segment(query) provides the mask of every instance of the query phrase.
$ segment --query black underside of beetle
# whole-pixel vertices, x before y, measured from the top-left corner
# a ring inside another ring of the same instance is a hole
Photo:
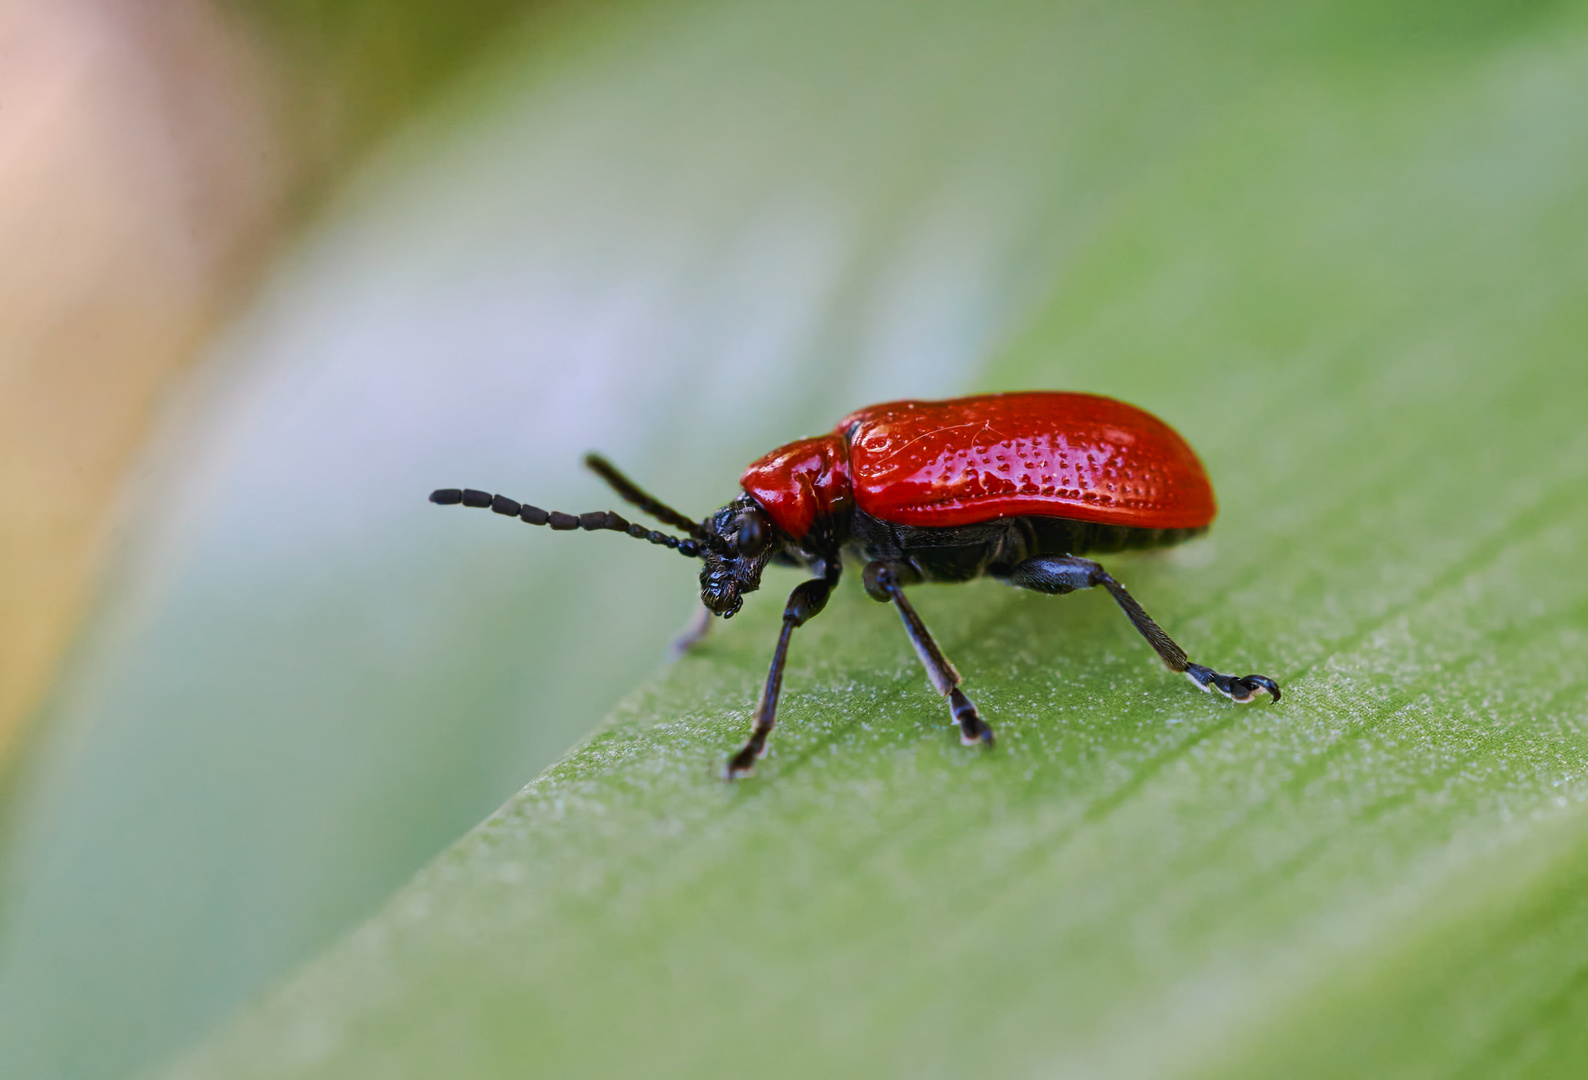
[[[839,543],[857,552],[866,561],[880,561],[913,571],[912,580],[943,583],[962,582],[985,576],[1005,579],[1014,567],[1034,557],[1054,555],[1079,555],[1159,548],[1175,545],[1206,532],[1205,528],[1155,529],[1080,521],[1061,517],[1019,516],[954,527],[919,527],[883,520],[855,508],[845,537]]]

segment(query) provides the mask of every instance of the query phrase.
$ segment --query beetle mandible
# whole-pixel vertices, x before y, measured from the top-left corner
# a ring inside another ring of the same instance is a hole
[[[944,697],[965,746],[993,744],[993,731],[961,688],[962,680],[906,597],[904,587],[925,582],[962,582],[986,575],[1034,591],[1057,595],[1099,586],[1107,591],[1165,664],[1200,687],[1244,704],[1265,690],[1276,703],[1282,694],[1275,680],[1261,675],[1229,676],[1188,660],[1187,655],[1103,567],[1082,554],[1169,546],[1205,532],[1217,512],[1211,485],[1195,453],[1171,427],[1142,409],[1091,394],[1037,391],[879,404],[851,413],[830,434],[789,443],[760,458],[743,472],[741,495],[698,523],[649,495],[597,454],[584,461],[631,504],[687,536],[651,530],[609,511],[573,515],[549,511],[476,489],[438,489],[431,502],[482,507],[556,530],[618,531],[701,560],[701,601],[710,614],[728,619],[740,609],[743,595],[758,590],[767,563],[806,567],[813,575],[792,590],[748,742],[726,763],[725,778],[745,777],[765,751],[773,727],[791,633],[822,610],[840,576],[845,550],[861,557],[865,592],[875,600],[893,603],[935,690]]]

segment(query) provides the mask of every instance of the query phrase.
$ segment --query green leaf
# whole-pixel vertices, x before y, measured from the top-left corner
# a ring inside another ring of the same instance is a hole
[[[1284,704],[1243,708],[1203,697],[1159,669],[1105,596],[1046,599],[984,585],[920,592],[920,607],[1001,738],[990,755],[960,748],[890,613],[851,588],[795,639],[780,730],[755,779],[729,787],[713,777],[742,736],[778,617],[775,594],[627,701],[610,722],[399,893],[379,916],[180,1068],[174,1076],[697,1075],[1566,1075],[1588,1046],[1588,814],[1584,810],[1588,493],[1588,371],[1580,347],[1588,331],[1588,118],[1567,104],[1588,92],[1588,38],[1574,30],[1443,42],[1402,65],[1327,55],[1254,66],[1217,112],[1162,146],[1149,176],[1110,205],[1044,206],[1075,238],[1038,312],[981,382],[985,388],[1062,385],[1112,392],[1158,410],[1189,434],[1219,484],[1225,511],[1212,538],[1159,559],[1114,559],[1115,570],[1199,659],[1283,681]]]
[[[543,93],[584,137],[543,158],[548,174],[619,176],[642,131],[713,168],[645,176],[669,221],[714,221],[731,240],[796,206],[843,206],[863,238],[771,375],[795,391],[728,435],[701,430],[728,487],[736,463],[929,371],[945,381],[995,339],[974,389],[1069,387],[1113,394],[1158,412],[1199,448],[1223,511],[1211,537],[1161,556],[1105,560],[1196,660],[1281,681],[1283,703],[1237,707],[1164,672],[1105,596],[1036,597],[987,584],[917,591],[919,608],[1000,737],[990,754],[960,748],[892,613],[846,582],[825,614],[796,634],[773,751],[752,780],[728,786],[716,774],[744,733],[793,573],[779,575],[702,649],[643,684],[600,729],[406,885],[372,919],[175,1066],[173,1077],[635,1075],[1574,1076],[1588,1044],[1588,575],[1582,572],[1588,526],[1588,257],[1588,26],[1576,10],[1432,5],[1184,9],[1129,4],[1041,9],[706,6],[630,14]],[[681,325],[704,332],[727,273],[681,307]],[[486,649],[499,624],[439,608],[448,625]],[[934,322],[947,298],[969,295],[962,317]]]

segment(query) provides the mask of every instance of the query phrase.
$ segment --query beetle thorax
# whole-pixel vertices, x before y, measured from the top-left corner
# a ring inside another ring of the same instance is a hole
[[[753,498],[779,530],[794,543],[805,548],[813,547],[811,534],[846,516],[854,503],[847,445],[841,433],[832,434],[796,441],[770,453],[748,466],[740,478],[741,487]]]

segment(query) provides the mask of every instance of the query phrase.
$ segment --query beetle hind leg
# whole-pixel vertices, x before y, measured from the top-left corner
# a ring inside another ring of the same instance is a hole
[[[1236,703],[1250,703],[1264,690],[1275,703],[1281,699],[1281,691],[1274,679],[1261,675],[1235,676],[1222,674],[1206,666],[1190,662],[1184,650],[1151,618],[1131,595],[1096,562],[1071,556],[1039,556],[1015,565],[1007,579],[1016,586],[1050,594],[1063,594],[1096,586],[1105,588],[1170,670],[1181,673],[1206,692],[1217,691]]]
[[[867,564],[864,573],[866,593],[879,601],[892,602],[899,612],[911,641],[936,691],[947,699],[951,717],[960,729],[961,743],[966,746],[992,746],[994,742],[993,730],[980,715],[974,704],[960,688],[961,676],[943,654],[916,611],[905,597],[900,580],[901,570],[879,561]]]

